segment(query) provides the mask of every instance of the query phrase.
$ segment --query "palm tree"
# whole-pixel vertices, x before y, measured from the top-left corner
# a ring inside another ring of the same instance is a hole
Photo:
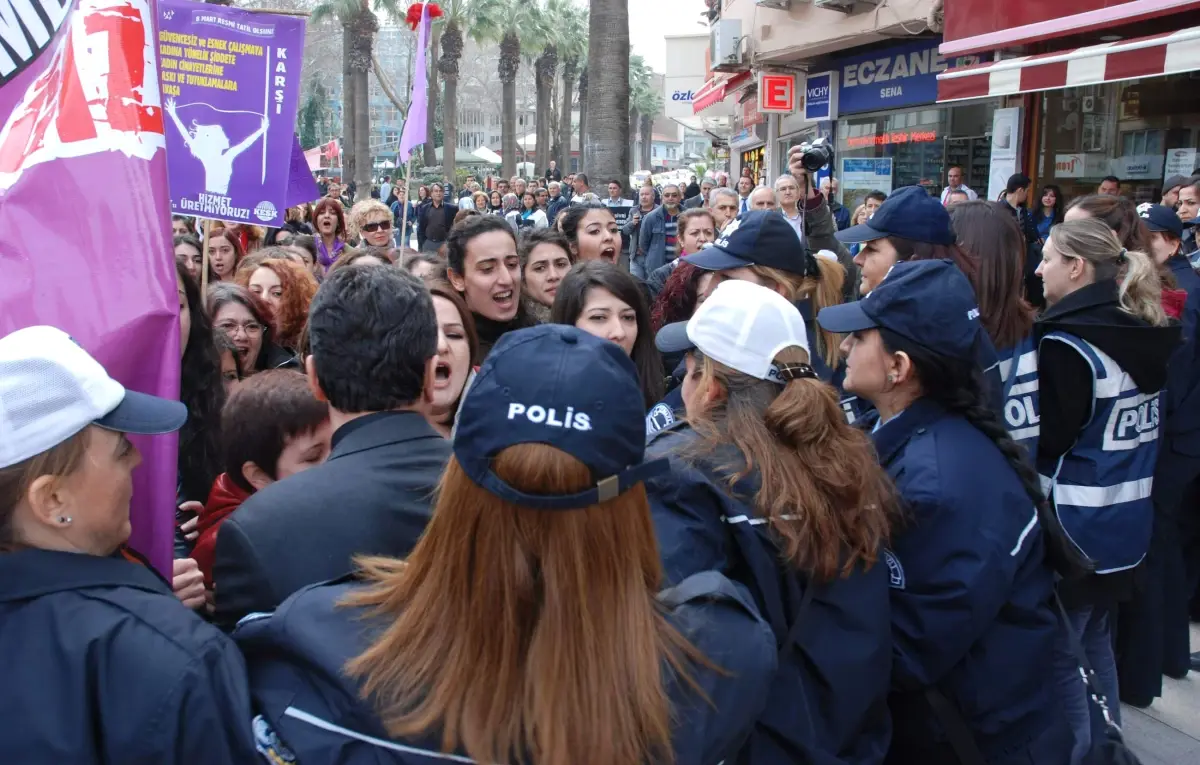
[[[372,68],[374,40],[379,27],[375,11],[385,11],[396,16],[400,13],[398,0],[324,0],[312,10],[311,22],[318,23],[335,18],[343,25],[343,149],[347,157],[345,170],[357,185],[356,199],[369,198],[371,186],[372,157],[369,144],[370,128],[368,73]]]
[[[641,165],[637,150],[638,142],[638,129],[640,124],[641,110],[646,104],[650,87],[650,71],[643,57],[634,53],[630,58],[628,66],[629,72],[629,128],[630,158],[635,160],[638,164],[637,170],[649,170],[648,166]],[[641,143],[645,144],[645,137],[641,136]]]
[[[481,37],[499,42],[500,51],[498,73],[502,86],[502,161],[501,174],[506,178],[515,174],[518,150],[516,130],[516,79],[520,66],[522,39],[537,45],[544,39],[542,19],[537,6],[526,0],[479,0],[478,17]]]
[[[588,78],[586,107],[588,112],[605,116],[592,124],[589,120],[581,145],[587,147],[587,168],[589,176],[604,179],[620,179],[626,183],[630,173],[629,138],[629,123],[622,117],[629,114],[629,99],[630,93],[628,71],[630,56],[628,0],[591,0],[587,70]]]
[[[576,80],[579,71],[579,63],[587,57],[587,9],[568,2],[562,16],[549,22],[558,35],[558,51],[562,64],[562,100],[556,138],[553,142],[553,153],[564,173],[570,169],[572,118]],[[583,101],[581,97],[580,104],[582,109]]]
[[[552,92],[555,82],[559,61],[566,61],[566,40],[563,34],[579,15],[578,7],[570,0],[546,0],[540,11],[543,31],[549,33],[544,35],[542,52],[535,61],[536,119],[537,146],[535,163],[539,171],[548,166],[549,160],[559,154],[558,139],[551,140],[561,129],[561,114],[559,126],[553,125]],[[572,67],[578,67],[578,55]],[[568,110],[568,128],[570,123]]]
[[[580,72],[578,88],[580,109],[579,142],[580,151],[579,162],[579,169],[583,170],[587,166],[587,151],[585,137],[587,135],[589,80],[585,57],[585,66]],[[569,162],[563,169],[569,167]]]
[[[436,66],[444,81],[443,114],[443,175],[449,179],[455,178],[457,135],[457,92],[460,62],[462,57],[465,34],[478,41],[485,26],[480,23],[479,9],[488,10],[479,0],[444,0],[441,4],[443,12],[441,36],[441,55]]]

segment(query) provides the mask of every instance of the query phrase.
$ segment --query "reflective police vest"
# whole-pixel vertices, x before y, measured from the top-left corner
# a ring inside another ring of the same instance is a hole
[[[1000,359],[997,365],[999,377],[1003,387],[1003,410],[1005,425],[1012,439],[1025,447],[1031,458],[1037,455],[1037,442],[1040,431],[1040,417],[1038,403],[1038,381],[1037,350],[1032,336],[1028,336],[1013,347],[997,352]]]
[[[1150,496],[1159,443],[1159,393],[1141,393],[1133,379],[1109,356],[1086,341],[1063,332],[1051,332],[1041,342],[1066,342],[1088,362],[1092,373],[1093,402],[1090,416],[1073,447],[1057,461],[1040,460],[1038,466],[1044,490],[1054,503],[1056,512],[1071,541],[1096,563],[1096,574],[1112,573],[1136,566],[1145,556],[1150,540],[1153,512]]]

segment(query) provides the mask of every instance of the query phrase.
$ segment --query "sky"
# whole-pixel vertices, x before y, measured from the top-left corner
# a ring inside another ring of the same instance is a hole
[[[708,25],[701,25],[701,14],[707,4],[702,0],[630,0],[629,9],[631,47],[634,53],[642,55],[653,70],[661,75],[665,70],[665,35],[707,34]]]

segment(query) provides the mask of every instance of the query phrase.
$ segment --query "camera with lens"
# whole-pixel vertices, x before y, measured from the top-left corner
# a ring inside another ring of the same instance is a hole
[[[801,144],[801,165],[812,174],[831,163],[833,158],[833,149],[824,136],[814,141]]]

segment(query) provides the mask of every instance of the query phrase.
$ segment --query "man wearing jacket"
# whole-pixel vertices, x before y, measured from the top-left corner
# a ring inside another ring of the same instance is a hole
[[[443,186],[435,182],[430,188],[431,202],[419,208],[417,226],[418,247],[421,251],[436,252],[448,237],[449,231],[458,212],[457,205],[445,203]]]
[[[645,218],[655,210],[654,191],[651,187],[643,186],[638,191],[638,206],[632,210],[621,230],[623,240],[629,241],[629,262],[632,273],[633,263],[644,256],[640,243],[640,235],[641,225]]]
[[[550,194],[547,210],[547,216],[549,224],[553,228],[558,214],[570,204],[569,200],[562,195],[562,183],[555,181],[551,181],[548,185],[549,196]]]
[[[312,304],[309,317],[311,354],[306,360],[306,372],[318,397],[329,402],[333,434],[327,462],[260,489],[225,520],[217,537],[213,575],[217,623],[228,629],[249,612],[271,611],[299,588],[351,572],[355,555],[406,556],[420,536],[429,517],[431,497],[450,452],[450,444],[428,425],[423,413],[433,391],[438,332],[432,301],[422,282],[399,268],[351,267],[330,272]]]
[[[677,219],[681,209],[682,193],[677,185],[671,184],[664,187],[662,193],[663,204],[648,215],[642,220],[638,238],[640,254],[631,260],[631,273],[643,280],[661,266],[675,258],[677,254]]]
[[[820,189],[827,202],[836,224],[838,230],[844,230],[850,226],[850,211],[836,199],[838,188],[837,180],[831,176],[822,179],[820,183]]]
[[[684,200],[683,209],[694,209],[706,206],[711,189],[715,188],[715,183],[711,177],[705,176],[699,185],[700,193]]]

